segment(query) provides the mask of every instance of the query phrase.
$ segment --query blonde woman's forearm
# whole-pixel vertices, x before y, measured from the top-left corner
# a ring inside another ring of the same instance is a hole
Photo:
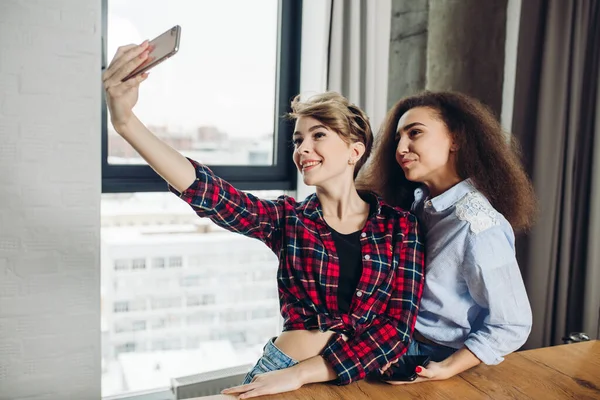
[[[132,116],[126,125],[115,128],[120,135],[125,139],[156,172],[172,186],[180,192],[185,190],[195,181],[195,170],[191,163],[180,153],[154,135],[136,116]]]

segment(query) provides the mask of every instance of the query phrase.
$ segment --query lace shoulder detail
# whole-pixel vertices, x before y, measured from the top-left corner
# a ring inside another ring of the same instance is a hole
[[[456,203],[456,215],[460,220],[467,221],[470,226],[470,230],[475,234],[477,234],[496,225],[500,225],[500,221],[498,212],[492,208],[483,195],[477,192],[471,192]]]

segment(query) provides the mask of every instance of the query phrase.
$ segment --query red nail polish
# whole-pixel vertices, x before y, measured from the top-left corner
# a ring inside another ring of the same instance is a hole
[[[415,369],[415,370],[417,373],[421,373],[423,369],[421,368],[423,367],[417,366]]]

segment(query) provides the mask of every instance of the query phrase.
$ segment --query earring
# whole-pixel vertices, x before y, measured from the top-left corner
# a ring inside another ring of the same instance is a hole
[[[356,161],[352,159],[349,159],[348,162],[349,165],[355,165]]]

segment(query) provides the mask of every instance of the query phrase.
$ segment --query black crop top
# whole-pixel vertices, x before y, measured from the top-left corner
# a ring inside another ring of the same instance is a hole
[[[351,301],[361,276],[362,272],[362,263],[360,238],[361,230],[350,234],[341,234],[331,228],[332,236],[334,241],[339,259],[340,269],[340,275],[338,289],[338,305],[342,313],[348,313],[350,308]]]

